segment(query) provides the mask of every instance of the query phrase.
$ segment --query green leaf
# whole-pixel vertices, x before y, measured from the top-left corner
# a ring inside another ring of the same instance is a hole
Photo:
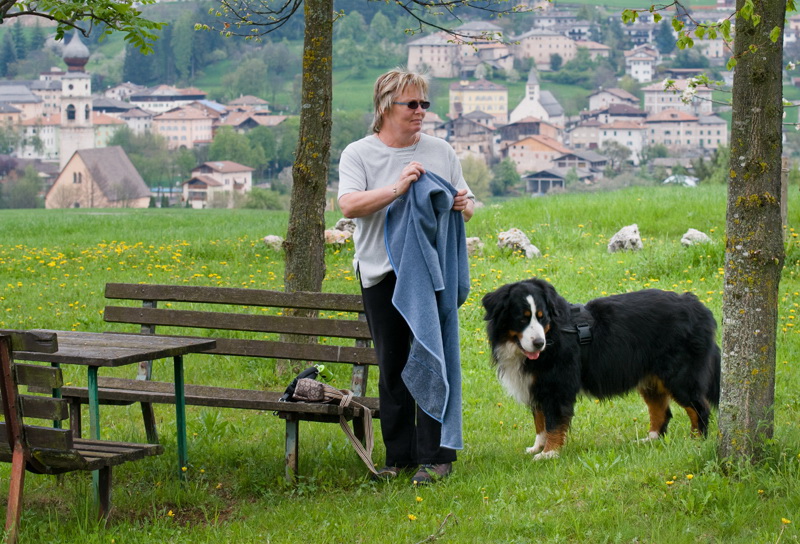
[[[663,18],[663,16],[662,15],[658,13],[654,13],[653,15],[653,19],[655,23],[659,23]]]
[[[683,29],[684,25],[684,24],[681,20],[676,17],[673,17],[672,21],[672,25],[673,29],[677,32],[679,32]]]
[[[728,60],[728,61],[726,66],[727,70],[731,70],[736,66],[738,62],[736,58],[732,57]]]
[[[773,43],[777,42],[781,35],[781,29],[779,26],[775,26],[772,30],[770,34],[770,39]]]

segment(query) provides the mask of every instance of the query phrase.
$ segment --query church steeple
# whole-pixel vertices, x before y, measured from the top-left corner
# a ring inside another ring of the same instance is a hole
[[[84,72],[90,56],[89,50],[81,39],[77,29],[73,34],[70,40],[64,47],[62,53],[62,58],[67,65],[69,72]]]

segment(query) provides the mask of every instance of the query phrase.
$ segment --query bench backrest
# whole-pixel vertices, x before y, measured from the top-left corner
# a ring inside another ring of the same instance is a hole
[[[13,351],[32,351],[50,353],[57,351],[57,336],[53,333],[22,331],[0,330],[0,396],[2,400],[4,420],[0,425],[0,460],[10,462],[14,451],[21,447],[26,456],[28,469],[38,472],[49,472],[50,468],[40,463],[35,455],[29,456],[30,452],[39,449],[64,451],[63,461],[74,460],[72,432],[68,429],[53,428],[53,421],[57,425],[68,418],[68,401],[53,396],[53,392],[63,385],[61,368],[37,364],[13,363]],[[44,420],[47,426],[29,424],[27,419]],[[27,386],[27,393],[21,394],[18,386]]]
[[[107,305],[104,314],[105,322],[139,324],[143,334],[156,334],[156,328],[165,326],[183,329],[204,329],[203,335],[217,339],[217,347],[207,353],[237,356],[353,364],[350,388],[357,395],[363,395],[369,366],[377,364],[375,353],[371,346],[371,336],[363,311],[363,304],[359,295],[301,292],[289,293],[277,291],[218,287],[108,283],[105,292],[106,298],[112,299],[141,301],[141,307]],[[250,337],[237,339],[225,331],[233,331],[328,338],[337,343],[307,343],[277,339],[264,340]],[[309,316],[275,315],[294,310],[298,313],[309,312]],[[224,305],[228,307],[217,310],[212,307],[199,308],[190,305]],[[149,378],[150,369],[144,366],[139,369],[144,378]],[[267,310],[262,314],[253,313],[254,309]],[[346,339],[347,343],[331,339]]]

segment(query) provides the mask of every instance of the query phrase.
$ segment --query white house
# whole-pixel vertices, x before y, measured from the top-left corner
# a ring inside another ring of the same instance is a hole
[[[193,169],[190,179],[183,182],[182,199],[184,203],[188,202],[194,208],[204,208],[209,206],[220,207],[233,207],[236,196],[247,194],[252,190],[252,176],[253,168],[230,161],[209,161]]]

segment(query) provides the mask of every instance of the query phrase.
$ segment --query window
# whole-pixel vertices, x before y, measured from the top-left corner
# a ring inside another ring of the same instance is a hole
[[[76,118],[76,109],[74,105],[73,104],[69,104],[66,109],[67,119],[68,120],[73,122]]]

